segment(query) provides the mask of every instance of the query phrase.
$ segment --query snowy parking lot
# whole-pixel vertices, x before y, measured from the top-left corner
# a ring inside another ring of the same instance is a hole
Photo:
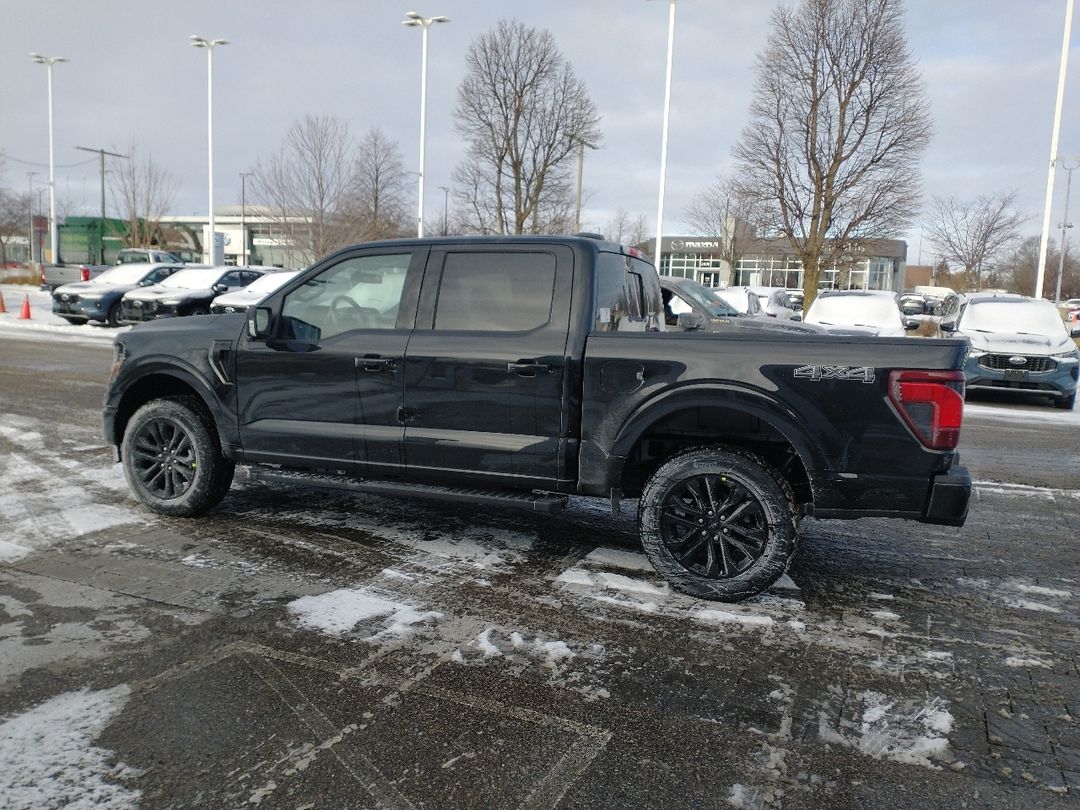
[[[793,569],[771,592],[737,605],[702,602],[669,590],[638,550],[632,502],[613,521],[604,504],[581,499],[557,517],[270,487],[239,479],[219,509],[199,520],[161,518],[135,504],[101,436],[100,411],[113,331],[50,321],[47,294],[30,291],[32,321],[15,321],[26,288],[4,287],[7,315],[0,315],[0,775],[0,805],[7,807],[662,807],[1067,806],[1080,794],[1080,415],[1033,402],[982,399],[968,403],[961,455],[978,481],[971,516],[962,530],[870,518],[852,522],[805,520]]]

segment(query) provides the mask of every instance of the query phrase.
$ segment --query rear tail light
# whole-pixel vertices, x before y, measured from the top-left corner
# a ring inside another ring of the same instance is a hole
[[[890,372],[888,394],[891,401],[904,421],[924,446],[936,450],[953,450],[958,444],[963,413],[965,380],[963,371],[940,371],[898,370]]]
[[[45,267],[43,262],[40,266],[40,279],[42,284],[46,283],[45,282]]]
[[[90,281],[90,271],[88,267],[82,265],[80,275],[81,281],[86,282]]]

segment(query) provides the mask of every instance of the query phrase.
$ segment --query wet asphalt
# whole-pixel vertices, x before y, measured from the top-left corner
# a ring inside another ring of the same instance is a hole
[[[60,725],[55,707],[74,693],[109,705],[82,741],[102,754],[75,767],[74,787],[55,774],[21,785],[0,760],[1,807],[57,807],[95,784],[113,806],[179,807],[1043,807],[1075,804],[1080,793],[1080,489],[1080,422],[1037,402],[972,398],[960,450],[978,483],[969,522],[961,529],[875,519],[848,522],[805,520],[790,579],[764,596],[737,606],[701,602],[669,591],[636,549],[633,503],[613,520],[602,505],[580,499],[556,517],[253,485],[239,478],[219,509],[199,520],[158,518],[132,501],[100,435],[100,407],[111,354],[107,347],[12,339],[0,350],[0,521],[0,539],[30,550],[0,567],[0,751],[21,762],[1,738],[22,717]],[[40,756],[63,758],[45,733]]]

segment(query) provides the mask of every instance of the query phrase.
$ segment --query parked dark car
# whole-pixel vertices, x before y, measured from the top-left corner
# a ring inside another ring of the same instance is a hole
[[[1072,338],[1080,335],[1080,324],[1070,330],[1062,320],[1056,306],[1049,301],[1010,294],[973,294],[962,297],[958,316],[941,322],[942,331],[966,336],[970,341],[965,367],[967,390],[974,391],[985,389],[1031,395],[1051,396],[1057,408],[1072,409],[1075,405],[1080,367],[1080,352]]]
[[[264,275],[266,271],[248,268],[215,267],[211,268],[186,268],[176,273],[161,283],[154,286],[132,290],[123,296],[121,306],[121,323],[136,323],[164,318],[209,314],[211,303],[216,296],[228,291],[242,288]]]
[[[639,498],[640,541],[655,569],[680,590],[710,599],[738,599],[760,592],[783,574],[794,553],[800,515],[842,518],[880,515],[959,526],[966,518],[972,480],[956,456],[963,410],[963,362],[967,341],[901,339],[751,331],[665,333],[661,287],[655,270],[636,249],[585,237],[471,237],[369,243],[341,250],[303,272],[248,312],[151,323],[119,336],[103,414],[105,439],[116,449],[132,493],[152,510],[166,515],[195,516],[223,501],[237,464],[250,465],[253,484],[317,486],[546,511],[558,510],[572,494],[608,499]]]
[[[128,264],[115,266],[90,281],[63,285],[52,292],[52,312],[73,324],[79,324],[94,321],[104,322],[113,327],[120,325],[121,309],[121,300],[124,294],[132,290],[158,284],[185,266],[181,264]]]
[[[725,300],[719,297],[715,291],[691,279],[663,276],[660,281],[664,305],[665,324],[669,330],[692,330],[715,331],[733,328],[751,328],[770,330],[783,330],[807,333],[824,333],[826,329],[812,325],[806,325],[796,321],[752,317],[739,311]]]

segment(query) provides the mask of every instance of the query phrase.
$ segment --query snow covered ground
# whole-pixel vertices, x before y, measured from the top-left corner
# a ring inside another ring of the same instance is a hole
[[[118,333],[128,331],[132,327],[122,327],[115,329],[90,324],[72,325],[52,313],[50,293],[25,285],[0,284],[0,293],[3,297],[6,313],[0,313],[0,336],[7,338],[26,338],[68,341],[79,343],[111,343]],[[31,315],[30,320],[18,319],[24,300],[29,300]]]

